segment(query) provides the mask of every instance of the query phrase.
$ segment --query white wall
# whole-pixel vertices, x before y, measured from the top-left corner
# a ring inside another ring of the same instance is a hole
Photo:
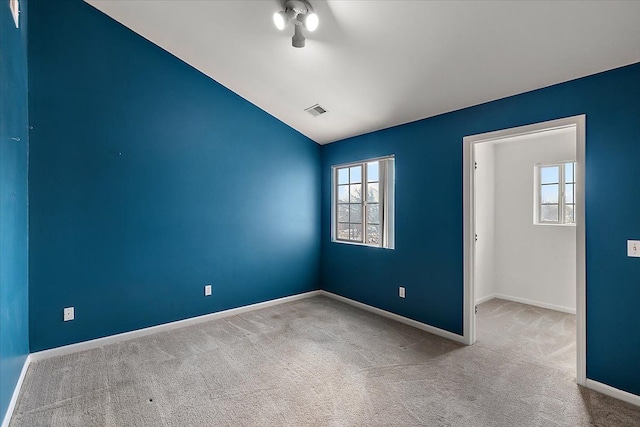
[[[494,244],[494,227],[495,223],[494,206],[494,190],[495,186],[494,165],[494,144],[490,142],[475,144],[474,160],[479,165],[475,172],[475,206],[476,216],[475,231],[478,236],[476,244],[474,287],[476,301],[482,301],[491,297],[495,292],[494,255],[495,251]]]
[[[476,301],[491,295],[575,313],[576,230],[574,226],[550,225],[534,225],[534,164],[575,160],[575,129],[563,129],[510,138],[492,143],[477,144],[475,157],[490,157],[490,151],[481,146],[485,144],[494,144],[493,159],[485,159],[488,165],[494,163],[494,177],[493,211],[483,203],[490,202],[490,180],[480,184],[480,192],[485,194],[487,202],[481,202],[476,217],[478,229],[490,230],[492,219],[482,217],[493,214],[493,241],[480,243],[482,237],[480,233],[476,251],[476,263],[490,263],[493,257],[493,265],[476,268],[475,289]],[[480,172],[483,167],[480,163],[476,178],[476,186],[488,172]]]

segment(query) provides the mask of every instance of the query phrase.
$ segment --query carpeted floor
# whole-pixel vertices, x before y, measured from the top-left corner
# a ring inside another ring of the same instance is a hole
[[[640,408],[579,387],[575,383],[575,316],[496,299],[478,306],[478,344],[466,347],[324,297],[312,298],[33,363],[27,374],[10,427],[63,426],[405,426],[640,426]]]

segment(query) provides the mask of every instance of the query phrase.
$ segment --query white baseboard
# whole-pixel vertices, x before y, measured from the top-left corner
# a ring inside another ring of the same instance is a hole
[[[29,354],[25,360],[20,376],[17,382],[5,416],[0,427],[8,427],[11,420],[26,373],[31,362],[61,355],[99,347],[116,342],[124,341],[158,332],[170,330],[255,310],[320,295],[329,297],[350,305],[411,326],[442,337],[464,344],[464,337],[387,311],[323,290],[318,290],[245,306],[178,321],[106,337]],[[590,389],[640,407],[640,396],[632,394],[593,380],[586,379],[586,387]],[[483,301],[495,297],[553,309],[547,304],[543,306],[527,300],[515,299],[501,295],[493,295],[489,298],[485,297]]]
[[[339,295],[327,291],[321,290],[321,294],[353,306],[373,313],[408,325],[422,330],[460,343],[465,344],[464,337],[442,329],[414,320],[391,312],[368,305]]]
[[[631,404],[640,407],[640,396],[621,390],[599,382],[594,380],[586,379],[586,387],[590,389]]]
[[[1,427],[8,427],[12,417],[20,392],[26,373],[31,362],[31,355],[27,355],[24,362],[21,372],[15,387],[5,415],[1,425]]]
[[[511,301],[539,307],[567,313],[572,314],[576,314],[576,309],[574,308],[561,306],[537,301],[524,298],[516,297],[500,294],[495,294],[491,297],[495,298]]]
[[[321,294],[321,291],[317,290],[249,305],[177,321],[100,338],[32,353],[30,354],[31,361],[37,361],[57,356],[69,354],[90,349],[101,347],[105,345],[128,340],[160,332],[171,330],[247,312],[294,301],[304,299]]]
[[[491,294],[484,297],[477,299],[476,298],[475,305],[478,305],[490,300],[496,298],[496,294]]]

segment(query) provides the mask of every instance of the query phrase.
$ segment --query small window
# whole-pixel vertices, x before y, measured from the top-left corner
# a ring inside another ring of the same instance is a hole
[[[395,178],[393,156],[336,166],[332,168],[333,183],[332,188],[332,238],[334,242],[350,243],[394,249],[394,186]]]
[[[562,224],[575,225],[575,188],[576,184],[575,173],[575,162],[565,162],[565,163],[538,165],[536,167],[536,224]]]

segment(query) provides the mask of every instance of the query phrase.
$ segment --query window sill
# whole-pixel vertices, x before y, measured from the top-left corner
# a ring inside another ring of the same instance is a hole
[[[381,246],[371,245],[363,243],[355,242],[344,241],[340,240],[332,239],[332,243],[348,245],[353,246],[358,246],[374,248],[379,249],[388,249],[393,250],[394,248],[385,247]]]
[[[535,223],[532,225],[537,226],[544,226],[563,227],[575,227],[576,225],[575,223],[571,224],[553,223]]]

